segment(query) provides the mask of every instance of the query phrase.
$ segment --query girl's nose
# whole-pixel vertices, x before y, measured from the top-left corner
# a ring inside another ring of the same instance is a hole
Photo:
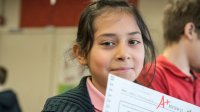
[[[120,45],[120,47],[119,45],[117,50],[116,48],[116,60],[121,61],[129,60],[130,58],[129,50],[128,47],[124,45]]]

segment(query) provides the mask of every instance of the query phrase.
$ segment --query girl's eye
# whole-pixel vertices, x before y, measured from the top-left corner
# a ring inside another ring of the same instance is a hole
[[[135,45],[141,43],[140,41],[134,40],[130,40],[129,43],[131,45]]]
[[[104,42],[102,43],[101,44],[101,45],[108,46],[114,46],[116,44],[112,42]]]

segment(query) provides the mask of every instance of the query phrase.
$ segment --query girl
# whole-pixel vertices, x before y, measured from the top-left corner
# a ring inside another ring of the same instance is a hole
[[[151,58],[155,57],[154,49],[152,41],[148,30],[139,13],[136,8],[125,1],[100,0],[92,3],[84,10],[80,18],[76,42],[73,47],[73,52],[78,61],[82,65],[87,66],[92,76],[83,77],[79,85],[75,88],[62,94],[48,99],[44,107],[43,112],[101,112],[103,108],[104,98],[106,87],[108,75],[110,73],[131,81],[133,81],[137,78],[143,67],[147,59],[151,54]]]

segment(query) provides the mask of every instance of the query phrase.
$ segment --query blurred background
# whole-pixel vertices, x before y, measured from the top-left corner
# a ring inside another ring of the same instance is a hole
[[[65,51],[69,49],[76,37],[77,27],[80,13],[90,1],[88,0],[0,0],[0,64],[8,69],[8,79],[6,85],[6,87],[14,89],[18,96],[19,101],[22,108],[23,112],[40,112],[47,98],[63,92],[65,90],[69,89],[77,84],[82,76],[82,73],[77,64],[72,62],[67,64],[64,63],[65,59],[64,57]],[[162,28],[162,16],[163,8],[167,1],[168,0],[128,0],[133,3],[136,4],[143,17],[146,22],[157,48],[157,54],[161,53],[163,49]]]

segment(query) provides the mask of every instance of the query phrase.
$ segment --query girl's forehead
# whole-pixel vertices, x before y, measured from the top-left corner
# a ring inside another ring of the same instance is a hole
[[[130,17],[134,20],[132,21],[135,21],[135,18],[133,14],[126,10],[116,10],[112,9],[114,10],[109,10],[102,13],[95,18],[93,24],[94,30],[95,32],[100,24],[104,24],[104,22],[109,22],[107,23],[111,22],[115,22],[119,21],[122,17],[127,16],[125,17]]]
[[[131,13],[132,11],[130,9],[126,8],[120,8],[122,7],[117,8],[113,8],[107,7],[109,8],[104,8],[99,11],[95,19],[95,20],[99,18],[108,18],[113,16],[128,15],[132,15],[133,17],[133,13]]]

